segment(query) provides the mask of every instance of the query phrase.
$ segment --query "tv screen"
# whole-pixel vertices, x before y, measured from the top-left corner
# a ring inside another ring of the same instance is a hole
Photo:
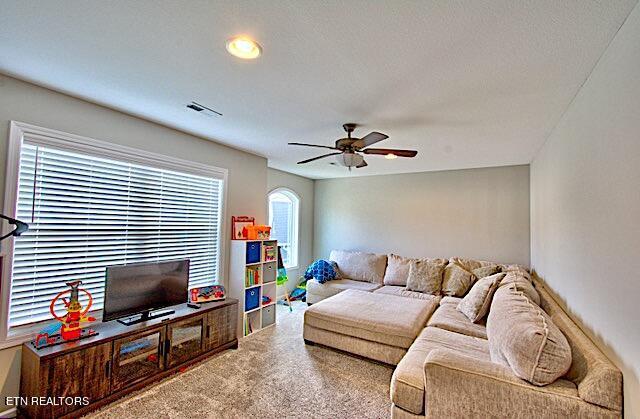
[[[107,267],[106,272],[105,297],[103,312],[103,321],[109,321],[143,312],[162,308],[187,302],[188,298],[189,266],[189,260],[181,260],[156,263],[142,263]]]

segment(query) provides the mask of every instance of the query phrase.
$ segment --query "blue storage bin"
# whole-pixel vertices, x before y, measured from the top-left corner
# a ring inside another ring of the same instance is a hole
[[[257,263],[261,261],[261,242],[247,242],[246,247],[246,263],[249,264],[253,263]]]
[[[258,307],[260,303],[260,287],[256,287],[245,290],[245,311],[249,311],[254,309]]]

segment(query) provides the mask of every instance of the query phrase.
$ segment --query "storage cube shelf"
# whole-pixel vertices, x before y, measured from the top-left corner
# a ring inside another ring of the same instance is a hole
[[[277,240],[250,240],[246,241],[231,240],[230,270],[228,295],[239,300],[238,308],[241,321],[238,326],[240,336],[247,336],[264,328],[274,325],[276,321],[276,307],[277,287],[276,283],[277,273]],[[267,297],[269,302],[263,303],[263,297]]]

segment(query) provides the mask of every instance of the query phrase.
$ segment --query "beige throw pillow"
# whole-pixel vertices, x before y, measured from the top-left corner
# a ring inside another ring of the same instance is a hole
[[[409,273],[406,286],[408,290],[432,294],[438,294],[440,291],[442,283],[442,277],[446,261],[442,259],[421,259],[419,260],[412,260],[410,263]]]
[[[498,273],[479,279],[472,287],[468,294],[463,298],[457,306],[457,310],[461,312],[474,323],[478,323],[485,317],[489,310],[493,296],[500,282],[506,274],[504,273]]]
[[[487,332],[489,343],[490,354],[492,361],[511,367],[515,375],[535,385],[541,386],[549,384],[566,374],[571,365],[572,359],[571,349],[565,336],[546,313],[529,299],[524,293],[517,290],[514,284],[499,287],[494,296],[487,322]]]
[[[406,286],[409,273],[410,264],[413,259],[403,257],[393,254],[389,254],[386,262],[388,262],[384,277],[384,285],[397,286]]]
[[[500,266],[496,264],[492,264],[494,265],[488,265],[477,268],[472,270],[471,272],[478,278],[482,278],[490,276],[500,272]]]
[[[442,285],[442,294],[450,296],[463,297],[473,284],[477,277],[472,273],[456,263],[450,262],[446,267],[444,271],[444,277]]]

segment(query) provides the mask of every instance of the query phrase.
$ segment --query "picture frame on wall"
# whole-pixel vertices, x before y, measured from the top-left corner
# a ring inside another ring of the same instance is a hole
[[[232,216],[232,240],[246,240],[243,234],[243,229],[248,226],[255,226],[255,218],[246,216]]]

